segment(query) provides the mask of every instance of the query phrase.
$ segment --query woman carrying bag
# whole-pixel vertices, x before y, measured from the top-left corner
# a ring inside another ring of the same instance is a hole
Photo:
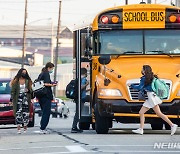
[[[11,93],[11,97],[13,105],[13,110],[15,118],[15,119],[17,126],[17,133],[20,134],[21,132],[21,126],[25,127],[24,128],[24,133],[26,133],[28,122],[29,124],[29,117],[31,101],[32,89],[32,82],[30,78],[26,69],[22,68],[18,71],[18,72],[14,79],[11,82],[11,88],[12,86]]]
[[[141,72],[143,76],[142,76],[140,80],[140,84],[139,85],[129,84],[127,85],[134,89],[136,89],[140,91],[146,91],[147,93],[148,99],[146,100],[145,101],[139,112],[140,116],[140,128],[139,128],[136,130],[132,130],[133,133],[140,134],[142,135],[143,133],[144,124],[145,120],[144,114],[151,108],[153,109],[157,116],[158,116],[168,123],[171,127],[171,135],[172,135],[176,132],[177,128],[177,125],[172,123],[168,117],[162,113],[158,105],[162,103],[162,100],[154,93],[152,89],[151,84],[155,76],[157,79],[157,76],[152,72],[152,68],[148,65],[143,65],[142,71]]]
[[[53,71],[54,67],[54,64],[50,62],[48,62],[43,69],[41,73],[38,78],[39,78],[39,79],[44,81],[44,85],[46,89],[46,94],[45,94],[40,97],[38,97],[39,103],[41,107],[42,113],[42,117],[40,123],[40,134],[46,134],[48,133],[46,129],[47,125],[48,125],[51,111],[51,102],[53,99],[53,95],[52,90],[51,88],[57,85],[58,84],[56,84],[52,82],[51,83],[50,75]]]

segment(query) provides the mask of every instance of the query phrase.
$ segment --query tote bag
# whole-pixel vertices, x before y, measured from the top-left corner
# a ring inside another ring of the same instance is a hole
[[[47,94],[47,90],[45,86],[44,87],[44,82],[45,81],[41,80],[43,74],[37,79],[36,79],[32,85],[32,89],[34,93],[35,97],[39,98],[42,97]]]

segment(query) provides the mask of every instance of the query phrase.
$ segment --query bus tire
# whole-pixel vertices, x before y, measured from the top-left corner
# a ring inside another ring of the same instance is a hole
[[[83,122],[79,122],[79,129],[84,130],[89,130],[90,126],[90,123]]]
[[[151,126],[152,130],[162,130],[163,128],[163,123],[161,122],[157,123],[151,123]]]
[[[95,121],[96,119],[95,124],[95,129],[97,134],[107,134],[109,130],[109,123],[108,118],[100,116],[98,109],[97,103],[95,106]]]

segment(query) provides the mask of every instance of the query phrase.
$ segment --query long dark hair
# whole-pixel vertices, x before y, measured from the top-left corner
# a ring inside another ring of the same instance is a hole
[[[50,62],[46,63],[46,64],[44,68],[44,71],[48,71],[48,68],[52,68],[56,66],[52,63]]]
[[[151,84],[154,77],[158,78],[159,77],[152,72],[152,68],[148,65],[143,65],[144,74],[145,78],[145,85],[147,85]]]
[[[29,81],[28,84],[29,82],[28,87],[29,88],[31,88],[32,84],[32,81],[26,69],[22,68],[20,69],[19,70],[14,78],[12,82],[12,85],[17,82],[19,81],[19,80],[22,76],[22,74],[24,74],[23,72],[25,69],[26,73],[24,77],[24,78]]]

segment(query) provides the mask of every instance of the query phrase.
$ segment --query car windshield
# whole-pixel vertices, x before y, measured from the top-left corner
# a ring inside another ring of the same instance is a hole
[[[128,30],[124,31],[100,31],[99,34],[99,53],[102,54],[180,54],[180,30],[131,30]]]
[[[10,94],[11,88],[10,90],[9,81],[0,81],[0,94]]]

